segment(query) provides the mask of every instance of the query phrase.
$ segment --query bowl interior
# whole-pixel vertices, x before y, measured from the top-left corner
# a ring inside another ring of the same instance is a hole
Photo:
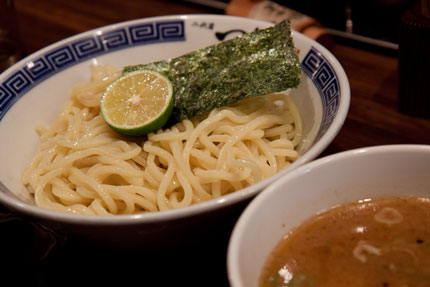
[[[386,196],[405,195],[430,196],[430,181],[427,177],[430,173],[430,146],[407,146],[385,146],[349,151],[323,158],[300,167],[267,188],[249,205],[241,216],[234,230],[230,241],[228,258],[229,276],[233,286],[258,286],[258,279],[263,265],[268,256],[279,242],[283,236],[306,219],[317,213],[338,205],[363,199]]]
[[[47,125],[53,122],[61,111],[69,96],[69,92],[76,83],[89,80],[89,64],[110,64],[119,69],[127,65],[151,62],[181,55],[189,51],[201,48],[235,36],[243,32],[248,32],[271,25],[270,23],[229,16],[197,15],[188,16],[184,15],[151,18],[116,24],[77,35],[50,46],[24,59],[0,75],[0,137],[4,140],[0,141],[0,157],[3,163],[0,167],[0,198],[8,205],[15,204],[4,194],[11,192],[27,203],[32,203],[32,199],[21,183],[22,170],[27,166],[38,148],[39,139],[34,129],[37,124]],[[293,91],[289,91],[303,118],[304,128],[304,139],[300,149],[301,157],[291,168],[313,159],[329,144],[343,124],[349,105],[349,85],[343,69],[334,57],[323,47],[314,41],[298,33],[292,33],[302,64],[303,82],[299,88]],[[273,178],[249,188],[244,193],[253,194],[269,183]],[[236,201],[241,195],[235,195]],[[13,208],[22,208],[16,204]]]

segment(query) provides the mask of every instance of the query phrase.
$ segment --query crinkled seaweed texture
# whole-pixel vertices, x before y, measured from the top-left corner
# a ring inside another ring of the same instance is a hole
[[[173,112],[174,118],[179,121],[207,112],[215,108],[228,105],[243,99],[275,92],[280,92],[292,88],[296,88],[300,82],[300,64],[291,34],[290,21],[286,20],[279,24],[234,38],[184,55],[173,59],[146,64],[124,67],[124,73],[141,69],[155,70],[166,75],[173,82],[175,97],[175,106]]]

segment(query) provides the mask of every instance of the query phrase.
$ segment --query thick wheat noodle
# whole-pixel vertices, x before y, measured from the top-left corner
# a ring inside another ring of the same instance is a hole
[[[118,135],[109,128],[100,114],[99,103],[101,95],[108,85],[120,75],[110,66],[92,66],[90,82],[77,84],[62,112],[51,126],[39,126],[35,129],[39,134],[41,142],[39,150],[23,174],[23,183],[33,195],[37,206],[57,211],[90,215],[111,215],[161,211],[185,207],[204,201],[210,200],[249,186],[271,176],[298,158],[296,147],[301,143],[302,125],[297,109],[285,94],[273,94],[253,98],[186,120],[168,128],[149,135],[145,138],[129,138]]]

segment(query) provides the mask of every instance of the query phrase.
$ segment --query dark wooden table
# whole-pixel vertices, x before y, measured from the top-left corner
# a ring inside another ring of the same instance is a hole
[[[225,255],[229,232],[220,235],[220,247],[213,247],[214,242],[204,242],[196,246],[186,246],[181,250],[170,250],[156,259],[136,254],[104,249],[71,240],[60,240],[46,257],[37,254],[38,250],[47,250],[42,246],[33,245],[49,243],[52,238],[44,238],[40,236],[34,242],[35,230],[25,222],[19,221],[16,225],[2,224],[2,234],[8,234],[3,241],[10,244],[10,257],[6,257],[12,270],[23,270],[18,279],[30,282],[32,286],[48,286],[81,285],[89,281],[102,284],[115,282],[124,285],[133,281],[142,286],[227,286]],[[353,43],[335,40],[334,44],[330,49],[340,62],[348,75],[351,88],[351,102],[348,116],[343,127],[337,136],[321,156],[361,147],[391,144],[430,144],[430,120],[408,116],[398,112],[398,61],[395,53],[364,48]],[[110,24],[133,19],[164,15],[206,13],[223,14],[223,11],[188,3],[184,1],[104,0],[87,1],[81,0],[15,0],[15,4],[22,43],[28,55],[50,44],[81,32]],[[3,246],[1,250],[9,249]]]

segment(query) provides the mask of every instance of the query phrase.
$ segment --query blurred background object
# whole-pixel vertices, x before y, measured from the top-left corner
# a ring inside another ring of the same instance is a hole
[[[401,19],[401,23],[399,33],[399,110],[407,115],[430,118],[430,90],[428,82],[429,78],[428,68],[430,67],[430,0],[421,0],[416,2],[412,8],[406,11]]]
[[[396,50],[398,46],[399,19],[408,8],[413,4],[414,0],[338,0],[328,1],[306,0],[275,0],[271,1],[251,0],[233,0],[229,1],[225,0],[185,0],[188,2],[192,2],[208,6],[214,8],[226,10],[238,4],[243,5],[244,1],[255,5],[260,2],[273,2],[287,8],[308,16],[314,19],[325,27],[328,32],[338,37],[347,40],[359,42],[368,45]]]
[[[19,40],[18,23],[14,7],[14,0],[0,0],[0,73],[19,60],[23,55],[23,50]]]
[[[315,19],[307,15],[301,13],[297,11],[281,5],[275,2],[271,1],[231,0],[225,11],[229,15],[238,16],[251,18],[269,22],[278,23],[286,19],[290,20],[292,29],[301,33],[317,41],[329,49],[332,47],[332,37],[324,27]]]

